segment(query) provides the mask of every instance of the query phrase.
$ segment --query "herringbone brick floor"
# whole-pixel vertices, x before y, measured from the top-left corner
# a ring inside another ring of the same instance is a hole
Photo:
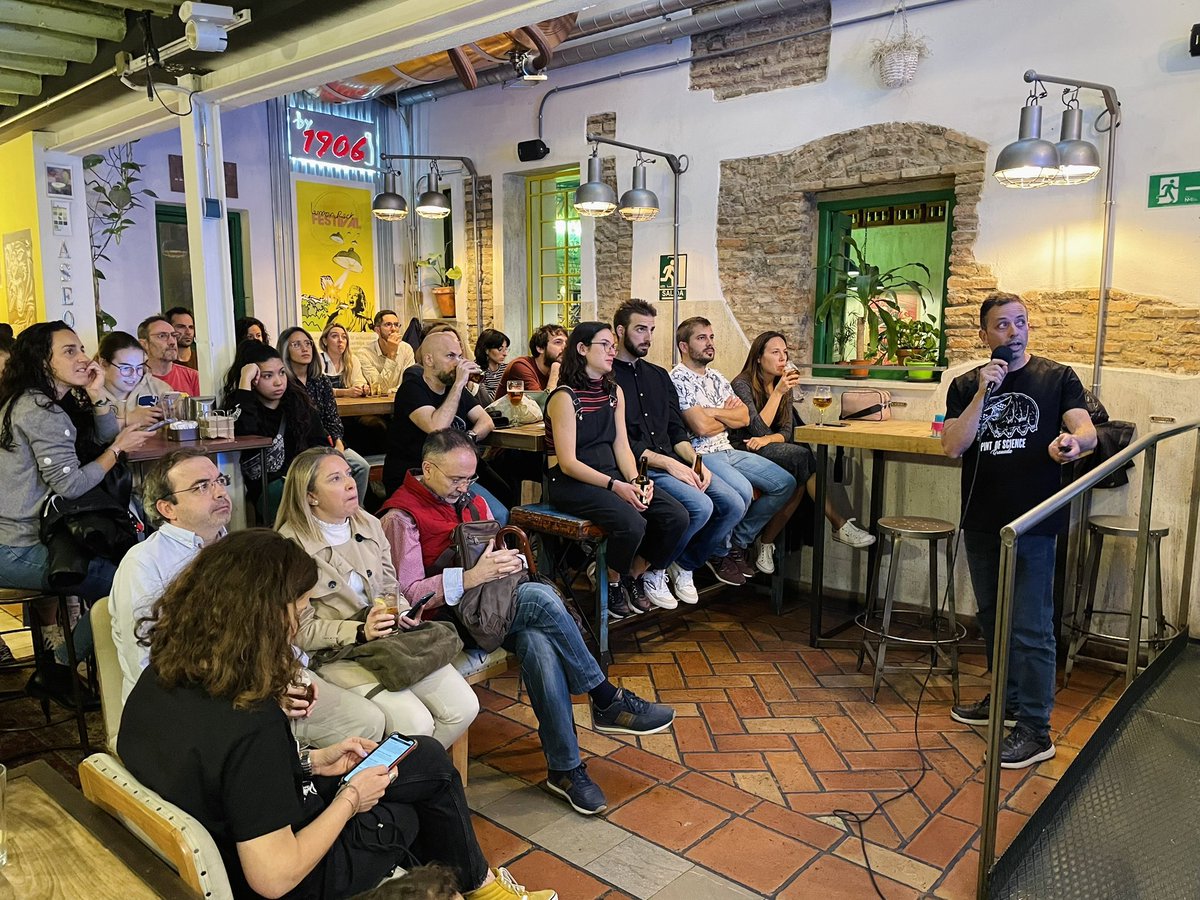
[[[870,663],[858,674],[854,651],[809,648],[805,609],[774,617],[763,599],[747,596],[677,615],[665,628],[651,619],[614,637],[612,679],[642,696],[674,705],[678,715],[670,732],[641,738],[616,738],[592,732],[586,698],[575,698],[580,741],[589,770],[608,796],[607,822],[671,853],[683,867],[693,864],[726,880],[727,887],[709,894],[636,891],[641,896],[742,896],[728,881],[747,888],[750,896],[845,898],[874,897],[860,842],[833,813],[836,808],[865,814],[915,783],[916,789],[886,805],[864,825],[870,862],[885,897],[954,899],[974,896],[982,786],[983,732],[949,720],[949,679],[931,678],[917,719],[915,709],[922,678],[890,675],[875,704],[870,701]],[[1059,756],[1039,767],[1003,773],[998,850],[1006,847],[1115,702],[1120,684],[1107,672],[1077,666],[1069,688],[1059,690],[1052,725]],[[470,732],[473,758],[524,783],[539,783],[546,775],[533,713],[513,671],[478,688],[483,708]],[[603,867],[573,864],[483,811],[476,826],[492,864],[506,863],[525,885],[555,887],[564,900],[625,897]],[[963,655],[962,696],[973,700],[986,691],[982,656]],[[929,767],[923,774],[917,736]]]

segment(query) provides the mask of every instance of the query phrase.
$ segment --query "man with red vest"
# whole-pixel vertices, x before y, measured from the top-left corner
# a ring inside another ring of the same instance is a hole
[[[578,812],[589,816],[607,809],[603,792],[588,776],[580,757],[570,695],[589,694],[594,729],[602,732],[647,735],[667,729],[673,721],[675,711],[666,705],[650,703],[611,683],[596,664],[557,592],[551,586],[531,580],[516,589],[516,613],[502,646],[518,655],[548,765],[547,791],[563,798]],[[476,479],[477,452],[472,441],[461,431],[446,429],[432,432],[423,444],[421,469],[408,472],[403,483],[381,508],[399,585],[407,597],[416,598],[434,593],[425,610],[457,606],[465,591],[519,571],[523,564],[518,550],[488,548],[472,568],[438,568],[437,561],[450,545],[453,529],[463,521],[492,518],[486,502],[470,490]]]

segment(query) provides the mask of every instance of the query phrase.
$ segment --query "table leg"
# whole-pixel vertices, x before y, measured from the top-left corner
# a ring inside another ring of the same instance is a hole
[[[871,483],[869,489],[869,522],[868,529],[873,528],[882,516],[882,511],[886,473],[886,454],[882,451],[874,450],[872,456]],[[868,548],[867,563],[869,572],[873,571],[876,558],[880,552],[880,541],[878,540]]]
[[[822,634],[823,588],[826,521],[824,513],[827,489],[827,470],[829,458],[828,444],[817,444],[816,488],[814,502],[812,578],[812,604],[810,608],[810,646],[817,647]]]
[[[267,448],[258,448],[259,462],[259,470],[262,474],[262,489],[260,495],[259,519],[261,527],[272,528],[274,523],[268,520],[267,513],[269,506],[268,488],[269,482],[267,470]]]

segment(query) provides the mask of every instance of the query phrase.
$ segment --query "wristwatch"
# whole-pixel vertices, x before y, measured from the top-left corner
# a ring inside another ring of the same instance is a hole
[[[473,431],[468,430],[466,433],[469,438],[474,442],[478,443],[478,438],[477,434]]]
[[[313,770],[311,758],[311,751],[307,749],[299,751],[299,763],[302,770],[305,775],[311,777],[313,774]]]

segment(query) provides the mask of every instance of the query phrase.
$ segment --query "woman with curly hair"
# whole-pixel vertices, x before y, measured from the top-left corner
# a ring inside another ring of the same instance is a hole
[[[218,845],[235,897],[344,898],[372,889],[396,867],[439,861],[454,871],[458,889],[470,900],[514,900],[521,895],[505,870],[490,870],[474,835],[461,781],[444,750],[429,737],[415,737],[415,747],[392,767],[374,766],[342,780],[377,744],[359,736],[322,749],[299,752],[280,703],[301,672],[292,644],[318,575],[317,564],[295,543],[267,529],[248,529],[207,545],[171,584],[138,630],[150,645],[150,660],[124,706],[118,741],[120,757],[137,779],[199,820]],[[534,895],[539,900],[557,900],[552,890]]]

